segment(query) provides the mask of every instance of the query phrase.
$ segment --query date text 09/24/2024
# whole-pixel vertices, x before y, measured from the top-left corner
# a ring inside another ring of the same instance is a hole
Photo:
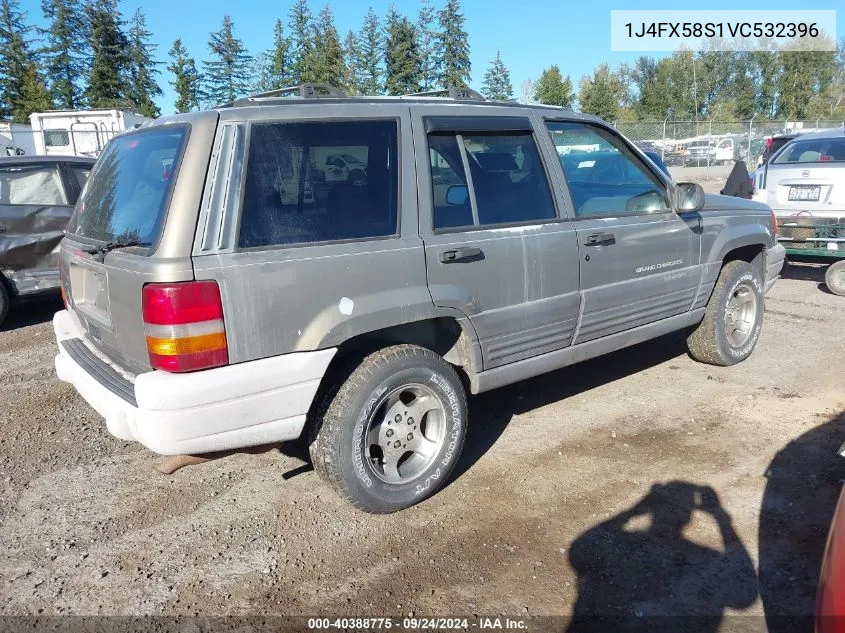
[[[528,623],[524,620],[519,618],[499,617],[476,617],[472,618],[460,617],[406,617],[402,618],[382,617],[374,617],[368,618],[355,617],[351,618],[309,618],[307,624],[309,630],[389,630],[393,629],[401,631],[436,630],[524,630],[528,628]]]

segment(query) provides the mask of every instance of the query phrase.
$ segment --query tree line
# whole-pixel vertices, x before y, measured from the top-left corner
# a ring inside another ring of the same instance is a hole
[[[530,82],[525,92],[539,102],[571,107],[577,103],[581,111],[599,116],[610,121],[661,120],[667,118],[677,120],[706,119],[724,121],[748,120],[753,117],[791,120],[820,119],[837,120],[845,117],[845,38],[841,38],[834,52],[809,52],[787,47],[780,50],[744,51],[720,50],[716,47],[703,51],[679,50],[659,60],[641,55],[631,64],[624,63],[614,68],[604,63],[580,79],[577,92],[570,77],[563,74],[557,65],[546,68],[536,82]]]
[[[160,116],[161,78],[164,69],[176,95],[175,112],[185,112],[228,102],[242,96],[305,83],[329,83],[353,95],[397,95],[471,85],[470,47],[460,0],[444,0],[441,8],[423,0],[414,16],[403,15],[393,4],[382,17],[370,7],[357,30],[350,29],[341,37],[328,4],[315,15],[306,0],[296,0],[286,16],[275,19],[271,49],[250,52],[238,36],[231,16],[224,15],[220,29],[209,34],[206,54],[199,62],[179,38],[172,43],[165,62],[159,60],[141,8],[127,20],[121,14],[119,0],[40,0],[46,26],[39,29],[28,23],[18,0],[0,0],[0,118],[26,123],[31,112],[53,109],[108,108],[130,109],[148,117]],[[602,63],[577,84],[555,64],[545,69],[537,80],[523,84],[522,100],[574,108],[612,120],[703,119],[733,120],[757,117],[799,119],[845,117],[845,37],[834,52],[768,51],[681,50],[659,60],[646,56],[614,68]],[[480,92],[490,100],[514,100],[509,70],[498,52],[481,78]]]

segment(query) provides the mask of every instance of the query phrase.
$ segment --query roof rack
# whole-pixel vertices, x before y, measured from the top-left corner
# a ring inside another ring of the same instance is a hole
[[[263,101],[275,100],[281,98],[289,98],[289,96],[297,96],[305,99],[326,97],[341,98],[348,96],[345,92],[327,83],[305,83],[300,85],[276,89],[240,98],[228,103],[217,106],[222,108],[249,105],[256,105]]]
[[[486,101],[485,97],[473,89],[466,87],[455,87],[453,86],[446,89],[422,92],[411,93],[404,96],[417,97],[446,97],[458,100],[475,100]]]

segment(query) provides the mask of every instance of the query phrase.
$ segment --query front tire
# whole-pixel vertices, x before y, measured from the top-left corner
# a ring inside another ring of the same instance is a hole
[[[691,356],[698,361],[719,366],[728,366],[741,362],[751,355],[761,332],[764,308],[762,281],[748,262],[736,260],[727,263],[723,266],[707,307],[703,321],[688,335],[687,344]]]
[[[829,266],[825,274],[825,283],[828,289],[834,294],[840,296],[845,296],[845,260],[840,260]]]
[[[395,345],[368,355],[335,391],[330,389],[316,414],[309,449],[315,469],[342,497],[361,510],[372,513],[389,513],[409,507],[427,498],[443,487],[455,467],[463,446],[467,425],[467,402],[462,383],[452,366],[431,350],[412,345]]]

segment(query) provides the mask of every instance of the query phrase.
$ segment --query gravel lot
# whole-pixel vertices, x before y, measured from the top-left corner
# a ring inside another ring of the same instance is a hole
[[[811,614],[820,557],[845,465],[835,452],[845,439],[845,332],[842,327],[845,300],[825,292],[819,269],[795,265],[768,295],[763,333],[752,359],[729,369],[697,364],[686,355],[683,336],[673,335],[471,399],[468,445],[454,480],[434,498],[405,512],[379,517],[357,513],[333,495],[310,469],[303,446],[291,445],[256,455],[238,454],[162,476],[153,469],[160,459],[141,447],[112,438],[101,421],[68,386],[54,378],[51,315],[60,306],[50,301],[20,307],[0,330],[0,588],[0,614],[334,614],[338,615],[559,614]],[[772,618],[769,630],[801,630]]]

